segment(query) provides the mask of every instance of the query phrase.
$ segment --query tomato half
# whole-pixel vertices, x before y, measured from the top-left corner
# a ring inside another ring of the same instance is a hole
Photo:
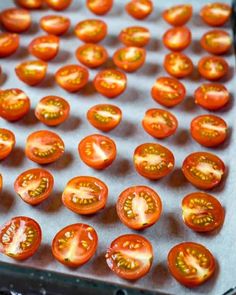
[[[198,188],[203,189],[210,189],[218,185],[221,181],[225,172],[225,166],[223,162],[220,158],[213,154],[206,152],[196,152],[187,156],[184,161],[182,167],[183,174],[184,174],[188,181]]]
[[[180,53],[175,53],[173,52],[166,55],[164,61],[164,67],[167,72],[168,73],[173,76],[177,78],[183,78],[190,75],[193,71],[193,64],[190,58],[184,54]]]
[[[88,82],[89,77],[89,73],[87,69],[83,67],[76,65],[68,65],[61,67],[55,74],[55,79],[58,85],[67,91],[72,92],[76,92],[80,90],[84,87],[85,87]]]
[[[70,19],[65,16],[59,15],[46,15],[48,16],[43,16],[40,20],[40,25],[41,29],[42,29],[49,34],[55,35],[59,36],[65,34],[68,30],[71,24]]]
[[[229,34],[229,33],[226,32],[222,30],[211,30],[213,31],[209,31],[203,35],[200,42],[203,49],[204,49],[210,53],[214,54],[219,55],[227,53],[230,49],[232,45],[232,40]]]
[[[26,31],[30,28],[32,20],[31,21],[31,16],[28,10],[15,8],[8,8],[10,9],[3,10],[0,15],[0,19],[1,23],[5,29],[11,32],[17,33],[21,33]]]
[[[86,43],[97,43],[104,39],[106,37],[107,33],[107,27],[106,23],[101,20],[95,19],[88,19],[78,23],[75,28],[75,33],[78,38],[82,41]]]
[[[133,18],[138,19],[143,19],[147,17],[152,13],[153,9],[153,4],[151,0],[132,0],[127,4],[126,4],[125,8],[128,14],[132,16]]]
[[[16,51],[19,47],[19,37],[17,34],[5,33],[0,33],[0,57],[6,57],[11,55],[16,52]]]
[[[117,213],[122,223],[123,223],[128,227],[132,229],[140,230],[151,226],[156,223],[159,219],[161,215],[162,209],[162,203],[160,198],[158,194],[152,189],[148,187],[144,186],[133,186],[135,187],[130,187],[123,191],[120,195],[117,201],[116,206]]]
[[[142,47],[146,46],[149,42],[151,36],[150,33],[149,29],[139,26],[131,26],[133,27],[128,27],[122,30],[119,35],[119,39],[122,43],[128,47]]]
[[[174,51],[181,51],[185,49],[190,45],[192,37],[191,36],[191,31],[186,27],[175,27],[166,31],[164,35],[163,36],[163,43],[169,50]]]
[[[0,228],[0,252],[4,254],[17,260],[24,260],[34,255],[41,243],[42,235],[41,229],[38,223],[34,220],[28,217],[19,216],[13,218],[8,222]]]
[[[142,144],[135,149],[133,159],[136,171],[142,176],[152,180],[156,180],[161,178],[169,174],[173,170],[175,161],[174,156],[170,150],[163,146],[155,143],[146,143]]]
[[[86,224],[78,223],[76,224],[70,225],[64,228],[57,233],[52,242],[52,252],[55,258],[61,263],[67,266],[72,267],[77,267],[89,261],[95,253],[97,248],[98,241],[98,237],[96,232],[94,228]]]
[[[15,145],[15,137],[14,133],[7,129],[0,128],[0,160],[2,160],[9,156],[9,155],[12,151]]]
[[[127,79],[126,74],[118,70],[110,69],[105,69],[107,70],[100,71],[95,77],[93,83],[96,90],[101,94],[109,98],[113,98],[116,97],[124,92],[127,86]]]
[[[29,112],[30,108],[30,101],[26,94],[21,90],[20,89],[12,88],[14,89],[0,90],[0,116],[5,119],[9,121],[15,121],[20,119],[26,115]]]
[[[31,85],[29,86],[34,86],[40,83],[46,77],[47,69],[48,66],[46,62],[38,60],[34,60],[36,61],[29,61],[23,62],[20,64],[16,66],[15,70],[16,74],[20,80],[26,84]]]
[[[101,210],[105,207],[107,201],[108,193],[108,189],[105,183],[98,179],[93,177],[85,176],[80,176],[72,179],[68,182],[62,196],[62,201],[65,206],[72,211],[78,214],[86,215],[93,214]]]
[[[135,280],[140,278],[146,275],[149,271],[152,265],[154,255],[153,250],[151,243],[147,239],[140,235],[134,234],[128,234],[120,236],[114,240],[112,242],[109,248],[108,248],[105,256],[108,267],[117,275],[122,278],[129,280]]]
[[[122,117],[122,112],[120,108],[114,105],[106,104],[100,104],[92,107],[88,110],[87,114],[87,118],[91,125],[100,130],[106,132],[110,131],[116,127],[118,126],[121,121]]]
[[[224,3],[220,3],[216,2],[217,3],[210,3],[206,5],[201,9],[200,14],[201,17],[203,21],[207,24],[211,26],[221,26],[225,24],[229,19],[231,14],[231,8],[228,4]]]
[[[14,183],[14,189],[15,191],[20,197],[23,201],[31,205],[37,205],[47,199],[51,193],[53,189],[54,181],[52,174],[48,171],[44,169],[38,168],[34,169],[31,169],[24,172],[20,174],[17,178]]]
[[[64,10],[68,8],[71,5],[72,1],[73,0],[45,0],[46,4],[52,9],[58,11]]]
[[[18,4],[24,8],[29,9],[37,9],[41,8],[43,4],[43,0],[17,0],[17,4]]]
[[[228,129],[227,124],[223,119],[217,116],[213,115],[202,115],[193,119],[191,123],[191,134],[194,139],[199,143],[204,146],[209,147],[214,147],[219,145],[225,141],[227,137],[227,133]]]
[[[192,6],[191,4],[187,4],[185,5],[177,5],[165,10],[162,15],[164,20],[170,24],[170,25],[177,26],[182,26],[186,24],[190,19],[192,17],[193,11]]]
[[[107,61],[108,57],[108,55],[107,51],[103,46],[91,43],[89,45],[88,43],[79,47],[76,51],[76,57],[79,61],[81,63],[86,66],[90,68],[96,68],[102,65]]]
[[[220,79],[227,75],[229,67],[227,61],[224,59],[220,57],[214,56],[207,56],[202,58],[201,58],[198,64],[198,70],[202,77],[206,79],[211,81],[215,81]]]
[[[184,242],[173,247],[170,251],[168,255],[168,263],[169,269],[174,278],[180,283],[188,287],[194,287],[199,285],[203,283],[209,279],[213,274],[215,270],[216,266],[215,259],[209,250],[203,246],[203,245],[191,242]]]
[[[86,4],[88,9],[92,12],[97,15],[104,15],[108,13],[112,8],[113,4],[113,0],[86,0]]]
[[[63,155],[64,151],[64,143],[62,139],[56,133],[46,130],[42,130],[31,133],[28,137],[26,143],[25,152],[27,157],[31,160],[39,164],[48,164],[54,162],[60,158]]]
[[[69,116],[70,110],[70,106],[68,102],[64,99],[60,97],[56,96],[47,96],[43,98],[42,98],[37,105],[35,111],[35,115],[40,121],[49,126],[56,126],[64,122]]]
[[[78,150],[81,160],[87,165],[95,169],[101,170],[106,168],[111,165],[114,160],[115,160],[117,152],[115,142],[111,139],[109,137],[98,134],[94,134],[84,138],[79,144],[78,146]]]

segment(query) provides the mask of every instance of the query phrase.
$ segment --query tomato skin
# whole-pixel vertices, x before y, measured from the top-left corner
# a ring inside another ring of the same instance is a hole
[[[71,24],[70,19],[65,16],[59,15],[46,15],[48,16],[43,16],[40,20],[40,28],[49,34],[53,35],[60,36],[66,33],[68,30]]]
[[[30,28],[31,24],[31,16],[28,10],[15,8],[10,8],[2,11],[0,15],[0,21],[4,28],[8,31],[15,33],[21,33],[26,31]]]
[[[190,58],[184,54],[180,53],[175,53],[173,52],[166,55],[164,61],[164,67],[167,73],[177,78],[183,78],[190,75],[193,71],[193,64]],[[178,69],[175,68],[178,67]]]
[[[22,7],[26,9],[37,9],[41,8],[43,4],[43,0],[17,0],[17,4],[18,4]]]
[[[7,129],[1,128],[0,129],[0,160],[2,160],[8,157],[12,151],[15,145],[15,137],[14,133]],[[6,142],[6,144],[3,143]]]
[[[112,8],[113,4],[113,0],[86,0],[86,4],[88,9],[93,13],[97,15],[104,15],[108,13]]]
[[[18,35],[17,34],[5,33],[0,33],[0,57],[6,57],[11,55],[15,53],[19,47],[19,40],[20,40]]]
[[[150,32],[147,28],[139,26],[132,26],[124,29],[120,32],[119,37],[120,42],[122,42],[125,46],[130,47],[144,47],[149,43],[150,39]]]
[[[82,41],[86,43],[97,43],[101,41],[106,37],[107,33],[107,27],[106,23],[101,20],[95,19],[88,19],[78,23],[75,28],[75,33],[77,37],[78,38]],[[85,29],[88,28],[87,30]]]
[[[200,41],[201,47],[207,51],[212,54],[219,55],[221,55],[227,53],[230,49],[232,45],[232,40],[229,34],[226,32],[222,30],[213,30],[209,31],[203,35]]]
[[[141,20],[147,17],[152,13],[153,9],[153,4],[151,0],[131,0],[125,7],[127,13],[131,16],[136,19]],[[145,9],[144,7],[145,5]]]
[[[201,76],[206,79],[211,81],[215,81],[220,79],[227,75],[229,67],[229,66],[226,60],[220,57],[216,56],[205,56],[199,60],[198,66],[198,70]]]
[[[0,175],[0,194],[2,192],[3,184],[3,178],[1,174]]]
[[[73,0],[45,0],[46,4],[52,9],[58,11],[64,10],[68,8],[71,5],[72,1]]]
[[[217,3],[210,3],[202,7],[201,11],[200,12],[200,16],[205,23],[211,26],[221,26],[225,24],[229,19],[231,14],[231,8],[228,4],[224,3],[219,3],[215,2]],[[223,11],[223,13],[221,12],[219,11]]]
[[[163,19],[168,23],[173,26],[182,26],[186,24],[190,19],[191,18],[193,13],[193,9],[191,4],[186,4],[188,5],[177,5],[165,10],[162,14]],[[180,11],[179,12],[179,13],[176,12]]]
[[[191,35],[191,31],[186,27],[175,27],[168,30],[167,30],[163,36],[163,43],[169,50],[174,51],[181,51],[185,49],[190,45],[192,37]],[[176,40],[179,36],[178,43]]]

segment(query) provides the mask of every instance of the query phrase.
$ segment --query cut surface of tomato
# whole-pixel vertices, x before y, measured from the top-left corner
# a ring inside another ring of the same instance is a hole
[[[203,21],[207,24],[211,26],[221,26],[225,24],[229,19],[231,14],[231,7],[228,5],[229,4],[216,2],[217,3],[210,3],[202,7],[201,12],[200,10],[200,15]]]
[[[133,18],[141,20],[147,17],[152,13],[153,9],[153,4],[151,0],[131,0],[125,7],[126,10],[128,14],[132,16]]]
[[[191,18],[193,13],[192,5],[191,4],[188,4],[184,5],[177,5],[165,10],[162,15],[165,21],[169,23],[170,25],[175,26],[182,26],[186,24]]]
[[[215,56],[208,56],[201,58],[198,64],[198,70],[201,76],[206,79],[211,81],[215,81],[220,79],[227,75],[229,67],[227,61],[221,57]]]
[[[44,35],[46,36],[35,37],[37,38],[33,39],[29,45],[29,52],[36,57],[42,60],[47,61],[48,61],[56,57],[58,53],[59,49],[59,40],[60,40],[57,36],[51,35]]]
[[[41,8],[43,4],[43,0],[17,0],[17,2],[16,0],[17,4],[24,8],[29,9],[37,9]]]
[[[30,28],[31,24],[31,16],[28,10],[17,8],[8,8],[10,9],[3,10],[0,15],[0,19],[1,23],[5,29],[11,32],[17,33],[21,33],[26,31]]]
[[[167,72],[168,73],[173,76],[177,78],[183,78],[190,75],[193,71],[193,64],[190,58],[184,54],[180,53],[175,53],[173,52],[166,55],[164,61],[164,67]]]
[[[97,15],[104,15],[108,13],[112,8],[113,4],[113,0],[86,0],[86,4],[89,10],[93,13]]]
[[[0,160],[2,160],[9,156],[13,149],[15,145],[15,137],[14,133],[7,129],[0,128]]]
[[[106,62],[108,58],[108,54],[106,49],[103,46],[91,43],[87,43],[79,47],[76,51],[76,57],[79,61],[81,63],[86,66],[90,68],[96,68],[102,65]]]
[[[106,23],[101,20],[95,19],[88,19],[78,23],[75,28],[75,33],[78,38],[82,41],[86,43],[97,43],[104,39],[106,37],[107,33],[107,27]]]
[[[213,30],[209,31],[203,35],[200,42],[203,49],[204,49],[210,53],[214,54],[219,55],[227,53],[230,49],[232,45],[232,40],[229,34],[226,32],[222,30]]]
[[[166,31],[166,32],[163,36],[163,43],[169,50],[174,51],[181,51],[185,49],[190,45],[192,37],[191,36],[191,31],[186,27],[175,27]]]
[[[58,11],[64,10],[68,8],[71,5],[72,1],[73,0],[45,0],[46,4],[52,9]]]
[[[0,33],[0,57],[6,57],[11,55],[16,52],[16,51],[19,47],[19,37],[17,34],[7,33]]]
[[[46,15],[48,16],[43,16],[40,20],[40,25],[41,29],[42,29],[49,34],[55,35],[59,36],[65,34],[68,30],[71,24],[70,19],[65,16],[59,15]]]
[[[145,47],[149,42],[151,36],[150,33],[149,29],[139,26],[130,26],[132,27],[128,27],[122,30],[119,35],[119,39],[125,46],[130,47]]]

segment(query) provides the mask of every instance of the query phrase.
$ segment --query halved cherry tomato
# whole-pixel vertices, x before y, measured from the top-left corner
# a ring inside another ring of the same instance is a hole
[[[224,59],[220,57],[214,56],[207,56],[202,58],[201,58],[198,64],[198,70],[202,77],[211,81],[215,81],[220,79],[224,77],[228,72],[229,67],[227,61]]]
[[[1,174],[0,175],[0,194],[2,192],[3,184],[3,178]]]
[[[16,66],[15,70],[16,74],[20,80],[26,84],[31,85],[29,86],[34,86],[40,83],[46,76],[47,68],[48,66],[46,62],[38,60],[34,60],[36,61],[29,61],[23,62],[20,64]]]
[[[72,179],[68,182],[62,196],[62,201],[65,206],[72,211],[78,214],[86,215],[93,214],[99,211],[105,207],[107,201],[108,193],[108,189],[105,183],[98,179],[93,177],[85,176],[80,176]]]
[[[64,10],[68,8],[71,5],[72,1],[73,0],[45,0],[46,4],[52,9],[58,11]]]
[[[52,245],[52,252],[55,258],[61,263],[67,266],[72,267],[77,267],[85,263],[90,260],[95,253],[97,248],[98,241],[98,237],[96,232],[94,228],[86,224],[78,223],[76,224],[70,225],[64,228],[57,233],[53,240]]]
[[[15,191],[20,197],[23,201],[31,205],[37,205],[42,202],[46,199],[48,198],[52,191],[54,183],[54,179],[52,175],[49,171],[39,168],[35,168],[37,169],[31,169],[24,172],[19,175],[15,181],[14,185],[14,189]]]
[[[109,98],[113,98],[121,94],[125,91],[127,84],[127,79],[126,74],[118,70],[111,69],[107,69],[98,73],[95,77],[93,82],[94,84],[95,89],[101,94]]]
[[[107,104],[100,104],[92,107],[88,110],[87,114],[87,118],[91,125],[100,130],[106,132],[110,131],[116,127],[118,126],[121,121],[122,117],[122,112],[119,107],[113,105]]]
[[[131,26],[133,27],[128,27],[122,30],[119,35],[119,39],[122,43],[128,47],[142,47],[146,46],[149,42],[150,38],[150,32],[147,28],[139,26]]]
[[[204,49],[210,53],[219,55],[224,54],[228,52],[232,45],[232,40],[229,34],[226,32],[222,30],[211,30],[213,31],[209,31],[203,35],[200,42],[203,49]]]
[[[156,223],[159,219],[161,215],[162,209],[162,203],[160,198],[158,194],[152,189],[146,186],[133,186],[135,187],[130,187],[123,191],[120,195],[117,201],[116,206],[117,213],[122,223],[123,223],[128,227],[132,229],[140,230],[151,226]]]
[[[218,185],[221,181],[225,172],[225,166],[223,162],[220,158],[213,154],[206,152],[196,152],[187,156],[184,161],[182,167],[183,174],[184,174],[188,181],[198,188],[203,189],[210,189]]]
[[[84,65],[90,68],[96,68],[102,65],[106,62],[108,58],[108,54],[106,49],[103,46],[91,43],[89,45],[88,43],[79,47],[76,51],[76,56],[79,61]]]
[[[9,121],[15,121],[20,119],[26,115],[29,112],[30,108],[30,101],[28,97],[23,91],[19,89],[13,88],[14,89],[0,90],[0,116],[5,119]]]
[[[88,19],[78,23],[75,28],[75,33],[78,38],[82,41],[86,43],[97,43],[104,39],[106,37],[107,33],[107,27],[106,23],[101,20],[95,19]]]
[[[64,151],[64,143],[62,139],[56,133],[46,130],[42,130],[31,133],[28,137],[26,143],[25,152],[27,157],[31,160],[39,164],[48,164],[54,162],[60,158],[63,155]]]
[[[211,195],[204,193],[200,192],[197,192],[186,195],[182,201],[182,216],[185,223],[188,227],[195,231],[200,232],[208,232],[214,230],[222,225],[224,220],[224,210],[221,204],[216,198]]]
[[[175,161],[174,156],[170,150],[163,146],[155,143],[146,143],[142,144],[135,149],[133,159],[136,171],[142,176],[152,180],[156,180],[161,178],[169,174],[173,170]]]
[[[224,3],[209,3],[202,8],[200,12],[200,15],[203,21],[207,24],[211,26],[221,26],[225,24],[229,19],[231,14],[231,8],[228,4]]]
[[[61,67],[55,74],[55,79],[58,85],[67,91],[72,92],[76,92],[82,89],[88,82],[89,77],[89,73],[87,69],[78,65],[68,65]]]
[[[182,26],[186,24],[190,19],[192,17],[193,11],[192,6],[191,4],[188,4],[184,5],[177,5],[170,8],[164,11],[162,15],[165,21],[174,26]]]
[[[108,13],[111,9],[113,5],[113,0],[86,0],[86,4],[89,10],[95,14],[98,15],[104,15]]]
[[[16,51],[19,47],[19,37],[17,34],[5,33],[0,33],[0,57],[6,57],[11,55],[16,52]]]
[[[180,283],[188,287],[194,287],[199,285],[205,282],[211,277],[215,270],[215,259],[209,250],[203,246],[203,245],[191,242],[184,242],[173,247],[170,251],[168,255],[168,265],[171,273],[176,280]]]
[[[65,16],[59,15],[49,15],[42,17],[40,20],[40,27],[49,34],[56,35],[60,36],[61,35],[65,34],[68,30],[71,24],[70,19]]]
[[[133,72],[139,69],[145,63],[146,57],[146,53],[145,49],[137,47],[124,47],[126,48],[121,48],[116,51],[113,56],[113,61],[117,67],[127,72]]]
[[[0,160],[2,160],[6,158],[12,151],[15,145],[15,137],[14,133],[7,129],[0,128]]]
[[[41,243],[42,235],[41,229],[38,223],[34,220],[28,217],[21,216],[13,218],[8,222],[0,228],[0,252],[4,254],[17,260],[24,260],[34,255]]]
[[[147,110],[144,117],[142,121],[142,125],[145,131],[152,136],[156,138],[161,139],[168,137],[174,134],[175,133],[178,126],[178,122],[175,116],[171,113],[165,110],[159,109],[151,109]]]
[[[29,52],[36,57],[42,60],[47,61],[51,60],[51,59],[55,58],[58,53],[59,49],[59,43],[60,39],[56,36],[52,35],[44,35],[46,36],[35,37],[37,38],[33,39],[29,45]]]
[[[43,0],[17,0],[17,4],[18,4],[24,8],[29,9],[37,9],[41,8],[43,4]]]
[[[193,119],[191,123],[191,134],[194,139],[199,143],[204,146],[209,147],[214,147],[219,145],[225,141],[227,137],[227,123],[221,118],[217,116],[211,115],[202,115]]]
[[[164,67],[167,72],[171,75],[177,78],[183,78],[190,75],[193,71],[193,64],[190,58],[184,54],[180,53],[175,53],[173,52],[166,55],[164,61]]]
[[[152,13],[153,9],[153,4],[151,0],[131,0],[125,7],[126,10],[128,14],[132,16],[132,17],[141,20],[139,19],[143,19],[147,17]]]
[[[163,36],[163,43],[169,50],[176,51],[181,51],[185,49],[190,45],[192,37],[191,36],[191,31],[186,27],[175,27],[166,31],[164,35]]]
[[[64,99],[60,97],[56,96],[47,96],[43,98],[42,98],[37,105],[35,111],[35,115],[40,121],[49,126],[56,126],[62,123],[69,117],[70,107],[69,103]]]
[[[107,264],[112,271],[117,275],[122,278],[129,280],[135,280],[140,278],[146,275],[149,271],[152,265],[153,257],[153,249],[151,243],[147,239],[140,235],[134,234],[129,234],[120,236],[114,240],[112,242],[109,248],[108,248],[105,256]]]
[[[17,33],[21,33],[26,31],[27,30],[28,30],[31,25],[31,16],[28,10],[15,8],[8,8],[10,9],[3,10],[0,15],[0,19],[1,23],[5,29],[11,32]]]

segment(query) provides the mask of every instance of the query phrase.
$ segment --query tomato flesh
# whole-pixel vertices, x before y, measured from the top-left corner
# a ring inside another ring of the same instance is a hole
[[[98,15],[104,15],[108,13],[112,8],[113,4],[113,0],[86,0],[86,4],[89,10],[95,14]]]
[[[101,20],[95,19],[88,19],[78,23],[75,28],[75,33],[78,38],[82,41],[86,43],[97,43],[101,41],[106,37],[107,33],[107,27],[106,23]]]
[[[170,8],[164,11],[162,15],[165,21],[169,23],[170,25],[175,26],[182,26],[186,24],[190,19],[192,17],[193,11],[192,6],[191,4],[188,4],[184,5],[177,5]]]
[[[227,53],[230,49],[232,45],[232,40],[229,34],[226,32],[222,30],[213,30],[204,34],[201,39],[201,45],[203,49],[204,49],[210,53],[214,54],[219,55]]]
[[[15,137],[14,133],[7,129],[0,128],[0,160],[2,160],[8,157],[12,151],[15,145]]]
[[[65,34],[68,30],[70,26],[71,23],[69,18],[66,17],[61,15],[49,15],[42,17],[40,20],[40,27],[49,34],[59,36]]]
[[[19,47],[19,37],[17,34],[5,33],[0,33],[0,57],[6,57],[11,55],[15,53]]]
[[[126,10],[129,15],[136,19],[143,19],[147,17],[152,13],[153,9],[153,4],[151,0],[131,0],[125,7]]]
[[[187,56],[181,53],[176,53],[172,52],[172,53],[167,54],[164,60],[164,67],[167,72],[168,73],[173,76],[177,78],[183,78],[190,75],[193,71],[193,64],[190,58]]]
[[[45,0],[46,4],[52,9],[58,11],[64,10],[68,8],[71,5],[72,1],[73,0]]]
[[[206,5],[201,9],[200,14],[201,17],[203,21],[207,24],[211,26],[221,26],[225,24],[229,19],[231,14],[231,8],[228,4],[224,3],[219,3],[215,2],[217,3],[210,3]]]
[[[163,43],[169,50],[174,51],[181,51],[185,49],[190,45],[191,41],[191,31],[186,27],[175,27],[166,31],[166,32],[163,36]]]
[[[220,79],[224,77],[228,72],[228,68],[229,68],[228,64],[225,59],[215,56],[208,56],[201,58],[198,64],[198,68],[199,72],[202,77],[211,81],[215,81]]]
[[[131,26],[133,27],[128,27],[122,30],[119,35],[119,39],[125,46],[130,47],[144,47],[149,43],[150,39],[150,32],[147,28],[139,26]]]
[[[26,31],[30,28],[32,20],[31,21],[31,16],[28,10],[15,8],[8,8],[10,9],[3,10],[0,15],[0,19],[1,23],[5,29],[11,32],[16,33],[21,33]]]
[[[29,9],[37,9],[41,8],[43,4],[43,0],[17,0],[17,4],[18,4],[24,8]]]
[[[103,46],[91,43],[92,44],[85,44],[79,47],[76,51],[76,57],[79,61],[81,63],[86,66],[90,68],[96,68],[102,65],[106,62],[108,58],[108,54],[106,49]]]

